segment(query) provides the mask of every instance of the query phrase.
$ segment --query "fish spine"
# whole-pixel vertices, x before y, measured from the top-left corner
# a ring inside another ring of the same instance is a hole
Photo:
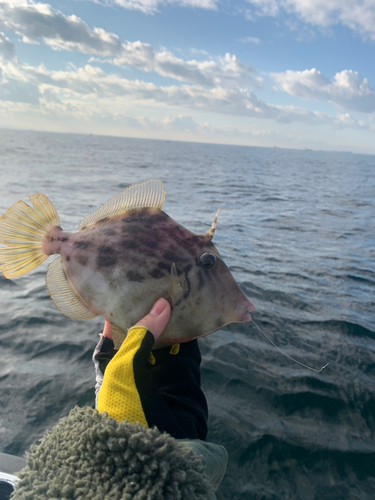
[[[41,193],[28,196],[34,207],[32,207],[22,201],[19,201],[10,207],[0,218],[0,243],[5,246],[0,249],[0,269],[6,278],[13,278],[25,274],[35,268],[47,259],[48,255],[43,250],[43,242],[49,230],[55,226],[60,226],[59,218],[54,207],[48,198]]]

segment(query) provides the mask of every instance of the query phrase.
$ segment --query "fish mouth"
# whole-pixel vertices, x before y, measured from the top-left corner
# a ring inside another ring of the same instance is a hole
[[[239,321],[239,322],[243,323],[241,322],[251,322],[252,320],[252,318],[249,312],[245,312]]]
[[[247,311],[248,313],[254,311],[256,308],[254,304],[252,304],[249,300],[248,303],[248,307]]]
[[[251,318],[250,312],[254,311],[256,308],[248,299],[245,308],[245,310],[241,318],[240,322],[248,322],[252,321],[252,316]]]

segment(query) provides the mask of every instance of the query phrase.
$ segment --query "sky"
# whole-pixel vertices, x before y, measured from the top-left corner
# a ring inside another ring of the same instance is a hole
[[[375,154],[375,0],[55,0],[43,2],[33,0],[0,0],[0,127],[21,129],[258,146],[345,151]]]

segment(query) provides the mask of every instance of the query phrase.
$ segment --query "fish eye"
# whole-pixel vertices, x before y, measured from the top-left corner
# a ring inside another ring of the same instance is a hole
[[[208,253],[203,253],[199,258],[199,262],[205,269],[209,269],[213,267],[215,265],[216,261],[216,257],[214,254]]]

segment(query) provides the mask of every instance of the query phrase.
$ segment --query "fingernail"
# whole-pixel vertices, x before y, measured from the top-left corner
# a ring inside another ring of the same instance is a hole
[[[151,315],[156,316],[160,316],[164,310],[168,307],[168,303],[165,299],[161,298],[154,304],[150,312]]]

